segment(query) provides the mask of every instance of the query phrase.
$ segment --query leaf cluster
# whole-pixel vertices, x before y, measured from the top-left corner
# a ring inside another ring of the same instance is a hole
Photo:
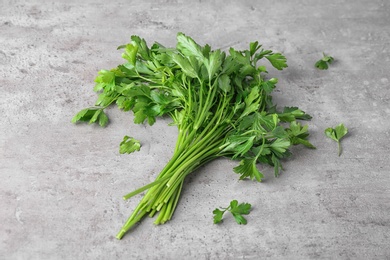
[[[206,137],[200,133],[214,129],[215,135],[211,141],[217,143],[220,149],[213,156],[224,156],[240,160],[239,165],[233,169],[243,179],[247,178],[261,181],[263,175],[256,167],[256,163],[265,163],[274,167],[276,177],[282,168],[280,160],[289,156],[291,145],[302,144],[310,148],[315,148],[308,140],[308,127],[300,125],[296,120],[308,120],[312,117],[296,107],[286,107],[279,111],[273,103],[271,94],[279,80],[275,78],[267,78],[268,71],[264,64],[258,65],[265,58],[277,71],[287,67],[286,58],[281,54],[263,48],[257,41],[250,43],[248,50],[240,51],[232,48],[226,53],[218,49],[213,51],[209,45],[200,46],[191,38],[178,32],[176,48],[167,48],[156,42],[149,48],[144,40],[136,36],[131,36],[131,43],[117,47],[124,50],[122,56],[126,62],[112,69],[99,71],[94,89],[99,95],[94,107],[82,110],[73,118],[73,122],[81,121],[98,122],[104,127],[109,121],[103,109],[114,103],[124,111],[133,111],[135,124],[147,122],[152,126],[158,117],[168,115],[173,119],[173,124],[178,126],[180,132],[184,132],[182,140],[178,138],[178,148],[182,145],[184,138],[192,137],[199,141],[201,137]],[[211,127],[216,125],[221,131]]]

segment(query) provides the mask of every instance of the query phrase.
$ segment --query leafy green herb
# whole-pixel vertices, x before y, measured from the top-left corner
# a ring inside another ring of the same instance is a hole
[[[334,58],[328,55],[325,55],[325,53],[323,53],[323,58],[319,60],[315,63],[315,67],[321,70],[326,70],[328,69],[328,65],[332,63],[334,60]]]
[[[88,108],[84,109],[79,112],[73,117],[72,122],[75,123],[79,121],[89,122],[90,124],[94,123],[98,123],[99,125],[103,127],[107,125],[108,123],[108,118],[107,116],[101,108],[96,108],[92,107],[94,108]]]
[[[325,135],[338,143],[338,154],[340,157],[341,153],[341,147],[340,140],[348,133],[348,129],[341,123],[334,128],[329,128],[325,129]]]
[[[140,141],[128,136],[124,136],[123,140],[120,144],[120,154],[129,153],[131,153],[135,151],[139,151],[141,147],[140,142]]]
[[[238,50],[231,48],[226,52],[211,49],[210,45],[200,46],[192,38],[178,32],[176,48],[167,48],[156,42],[149,48],[144,39],[132,35],[130,43],[119,46],[123,51],[124,63],[110,70],[102,70],[98,73],[94,89],[99,95],[95,106],[81,111],[72,119],[74,123],[81,121],[106,125],[108,121],[104,111],[110,104],[115,104],[124,111],[133,111],[135,124],[146,123],[153,126],[157,117],[168,116],[172,119],[171,125],[178,127],[178,136],[172,157],[153,182],[131,192],[123,197],[127,199],[146,191],[143,197],[116,237],[121,240],[122,236],[145,216],[157,216],[154,224],[162,224],[171,219],[177,205],[186,176],[204,164],[219,157],[226,157],[238,161],[234,170],[241,180],[247,179],[261,181],[264,177],[258,168],[258,164],[267,164],[273,167],[277,177],[283,169],[281,160],[289,156],[291,147],[300,144],[314,148],[308,140],[308,128],[299,124],[296,120],[308,120],[312,117],[296,107],[286,107],[279,110],[272,101],[271,93],[276,87],[278,80],[269,76],[266,65],[268,61],[277,71],[287,67],[286,58],[280,53],[265,49],[257,42],[249,43],[249,50]],[[140,142],[130,137],[125,137],[120,145],[120,153],[129,153],[140,149]],[[232,202],[229,210],[243,223],[241,207]]]
[[[247,225],[247,220],[241,215],[248,215],[250,212],[251,208],[251,204],[247,203],[243,203],[239,204],[237,200],[232,200],[230,203],[229,207],[220,209],[216,208],[213,212],[214,216],[214,223],[217,224],[221,222],[222,222],[224,213],[228,211],[232,214],[235,220],[238,224],[242,224]]]

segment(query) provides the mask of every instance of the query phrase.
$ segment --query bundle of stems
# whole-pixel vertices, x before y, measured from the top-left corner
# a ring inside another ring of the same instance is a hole
[[[278,79],[268,77],[267,67],[258,64],[263,58],[269,61],[274,68],[281,70],[287,67],[286,59],[282,54],[263,49],[257,42],[250,43],[248,50],[239,51],[232,48],[226,53],[218,49],[213,51],[209,45],[201,46],[188,36],[178,32],[176,48],[167,48],[156,42],[149,48],[144,40],[136,36],[131,36],[131,43],[118,47],[124,49],[123,58],[127,61],[113,69],[100,71],[96,81],[95,91],[99,92],[99,97],[94,107],[83,109],[73,118],[73,122],[85,121],[105,126],[109,119],[103,110],[115,102],[121,110],[134,112],[134,123],[148,122],[152,126],[157,117],[167,115],[172,118],[172,124],[178,127],[178,136],[172,157],[154,181],[124,196],[127,199],[146,191],[143,197],[117,235],[118,240],[145,216],[156,217],[155,224],[162,224],[171,219],[179,200],[185,177],[206,163],[221,156],[239,160],[239,165],[233,169],[243,179],[261,180],[264,176],[257,168],[257,163],[265,163],[274,167],[276,177],[282,168],[280,160],[291,154],[289,148],[293,145],[302,144],[310,148],[315,148],[308,140],[308,127],[300,124],[297,120],[306,120],[312,118],[297,107],[286,107],[280,112],[273,103],[271,94],[277,83]],[[139,150],[140,144],[138,140],[127,137],[121,144],[121,152],[128,153]]]

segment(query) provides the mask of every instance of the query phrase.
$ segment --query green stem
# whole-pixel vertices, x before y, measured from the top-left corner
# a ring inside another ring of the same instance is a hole
[[[140,204],[139,204],[136,208],[133,213],[128,219],[119,232],[116,236],[117,239],[121,239],[128,230],[139,221],[144,217],[147,212],[142,210],[138,210],[144,205]]]
[[[165,177],[158,179],[138,189],[123,196],[123,199],[126,200],[148,189],[169,179],[170,176],[165,176]]]
[[[162,195],[160,199],[161,203],[166,203],[169,199],[172,193],[172,191],[178,187],[180,181],[184,180],[187,175],[206,163],[207,162],[215,158],[220,150],[219,147],[220,143],[216,143],[212,149],[206,150],[198,149],[200,150],[195,150],[193,154],[187,157],[189,161],[184,165],[176,169],[174,173],[167,184],[167,193]]]
[[[338,145],[338,156],[341,156],[341,146],[340,141],[337,141]]]
[[[211,85],[211,83],[209,83],[209,91],[208,91],[206,100],[204,104],[199,104],[202,109],[199,115],[194,124],[194,129],[197,130],[202,124],[206,116],[206,114],[210,109],[211,106],[212,108],[213,103],[210,102],[210,100],[214,100],[214,97],[217,89],[215,85]]]
[[[183,180],[180,184],[180,185],[177,190],[176,196],[173,202],[173,208],[170,214],[168,219],[167,220],[171,219],[172,216],[176,208],[178,201],[180,197],[181,192],[184,181]]]
[[[152,216],[159,211],[158,216],[155,221],[156,224],[163,224],[171,218],[179,200],[185,177],[199,167],[209,161],[217,157],[221,149],[224,134],[232,127],[221,123],[221,119],[227,115],[224,106],[231,100],[225,96],[220,102],[217,109],[214,113],[214,117],[210,121],[208,125],[199,132],[195,128],[196,122],[187,122],[183,125],[179,125],[179,134],[174,153],[171,159],[157,177],[155,181],[136,190],[124,196],[127,199],[146,190],[148,190],[143,198],[130,217],[122,228],[117,237],[119,239],[146,214]],[[204,106],[199,119],[198,124],[201,125],[208,110]],[[213,94],[216,91],[214,86]]]
[[[218,130],[220,131],[218,131],[214,130],[218,126],[215,126],[212,132],[212,129],[203,139],[198,142],[195,142],[194,146],[191,147],[185,155],[188,154],[185,158],[190,158],[187,160],[185,160],[185,164],[180,166],[180,169],[188,166],[202,156],[203,153],[208,151],[208,146],[210,150],[211,149],[214,149],[213,145],[216,146],[215,142],[216,141],[212,139],[217,139],[219,136],[218,132],[225,130],[221,126]],[[167,186],[170,186],[174,180],[175,179],[175,175],[168,181]],[[176,177],[179,173],[178,170],[177,172],[176,170]],[[217,142],[218,146],[217,147],[219,146],[219,142]]]
[[[149,212],[152,216],[156,211],[160,210],[159,215],[155,222],[157,224],[165,223],[167,221],[171,218],[178,202],[185,176],[194,171],[198,167],[210,159],[211,156],[217,154],[219,150],[220,142],[217,142],[206,150],[206,144],[204,140],[203,145],[195,146],[199,149],[189,149],[178,161],[171,160],[157,178],[157,180],[125,196],[127,197],[131,197],[151,187],[134,211],[117,236],[118,240],[135,224],[145,215]],[[168,184],[162,185],[167,179],[172,180],[171,188]],[[173,157],[174,158],[178,157],[176,153]],[[212,138],[208,141],[213,141]],[[203,139],[207,140],[208,138]]]

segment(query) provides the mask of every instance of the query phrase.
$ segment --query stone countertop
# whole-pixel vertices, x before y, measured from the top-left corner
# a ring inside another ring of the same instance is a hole
[[[390,259],[390,165],[389,161],[390,117],[390,5],[388,1],[259,1],[106,1],[19,1],[4,0],[0,12],[0,177],[0,259],[356,259]],[[275,179],[271,168],[258,165],[267,174],[264,183],[240,181],[232,170],[236,163],[226,159],[216,160],[203,167],[188,178],[173,219],[164,225],[154,227],[152,219],[146,219],[120,241],[114,239],[116,234],[139,200],[140,195],[126,202],[121,199],[123,195],[151,181],[169,159],[175,141],[176,129],[168,125],[169,119],[160,119],[153,127],[132,124],[133,115],[111,107],[107,112],[111,120],[109,127],[70,124],[70,119],[78,110],[94,103],[96,96],[92,90],[97,70],[113,68],[122,61],[117,46],[128,42],[131,35],[138,35],[150,42],[157,41],[167,46],[174,46],[179,30],[201,43],[226,50],[231,46],[238,49],[246,48],[250,41],[257,40],[267,48],[282,52],[287,58],[289,67],[283,71],[269,71],[280,80],[273,99],[280,106],[298,106],[314,117],[310,122],[310,140],[318,149],[294,148],[292,158],[283,162],[285,170]],[[249,202],[254,206],[246,226],[238,226],[228,215],[222,225],[213,225],[212,210],[225,205],[232,199]],[[350,134],[342,141],[343,155],[337,157],[337,144],[324,136],[324,129],[342,122],[349,128]],[[124,135],[130,135],[142,141],[143,146],[140,152],[129,155],[119,155],[118,146]],[[315,61],[321,58],[323,51],[336,59],[326,72],[314,68]]]

